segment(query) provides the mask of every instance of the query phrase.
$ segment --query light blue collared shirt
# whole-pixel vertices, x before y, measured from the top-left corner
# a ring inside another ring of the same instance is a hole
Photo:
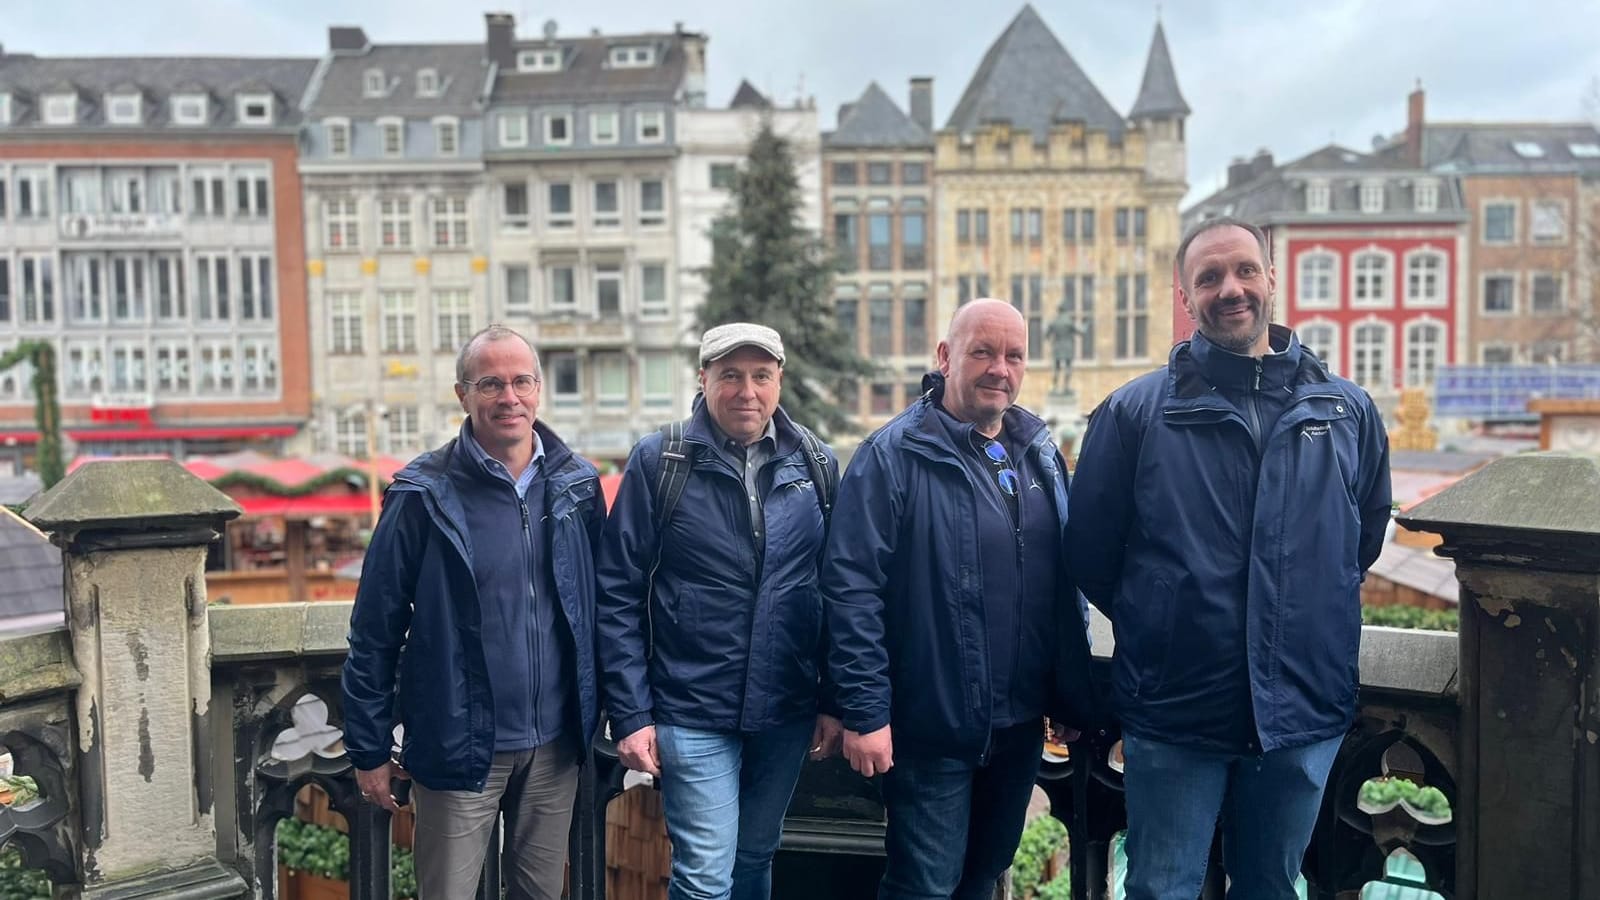
[[[513,483],[515,491],[519,499],[524,499],[528,488],[532,483],[545,452],[537,432],[533,432],[534,454],[518,478],[513,479],[505,465],[488,454],[476,440],[469,425],[462,430],[466,446],[471,456],[479,463]]]

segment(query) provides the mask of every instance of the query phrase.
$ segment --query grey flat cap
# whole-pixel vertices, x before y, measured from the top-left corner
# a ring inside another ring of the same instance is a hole
[[[777,331],[767,326],[751,323],[730,323],[711,328],[704,333],[700,348],[700,364],[702,368],[709,363],[721,358],[742,347],[757,347],[775,358],[781,366],[786,361],[781,338]]]

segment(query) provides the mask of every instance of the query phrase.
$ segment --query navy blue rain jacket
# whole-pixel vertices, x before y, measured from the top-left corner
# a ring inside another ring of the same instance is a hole
[[[987,755],[993,707],[977,508],[984,485],[975,482],[943,427],[934,419],[944,386],[937,375],[924,379],[928,392],[860,445],[840,484],[822,577],[831,642],[829,661],[845,728],[866,734],[892,723],[896,753],[979,761]],[[1053,721],[1087,730],[1101,721],[1090,682],[1087,607],[1073,586],[1065,555],[1058,546],[1046,549],[1060,561],[1053,620],[1026,623],[1022,639],[1054,660],[1047,710]],[[1005,412],[1005,430],[1022,437],[1037,469],[1048,481],[1063,534],[1067,523],[1067,471],[1044,421],[1019,406]]]
[[[414,460],[395,476],[366,554],[349,632],[349,651],[343,673],[345,741],[351,760],[360,769],[374,769],[389,759],[394,724],[404,723],[403,765],[419,783],[433,790],[482,790],[491,765],[495,740],[493,660],[485,660],[481,630],[482,614],[471,562],[474,553],[506,553],[507,546],[473,547],[459,498],[449,485],[453,469],[472,464],[457,439]],[[563,626],[569,629],[575,651],[575,684],[584,748],[592,742],[599,716],[593,623],[595,600],[594,548],[598,543],[606,513],[596,471],[541,422],[535,424],[545,450],[547,558],[552,561]]]
[[[1262,752],[1312,743],[1341,734],[1353,720],[1357,692],[1361,581],[1380,552],[1391,508],[1388,441],[1380,415],[1365,390],[1332,374],[1282,326],[1272,326],[1272,346],[1284,354],[1259,370],[1251,359],[1228,354],[1199,335],[1174,347],[1167,368],[1140,378],[1113,393],[1092,415],[1079,456],[1072,491],[1068,547],[1080,588],[1113,622],[1116,641],[1113,680],[1119,714],[1126,729],[1148,739],[1232,752]]]
[[[817,715],[821,693],[822,621],[817,569],[826,525],[799,434],[781,407],[774,414],[776,449],[764,470],[765,553],[758,558],[752,537],[751,516],[742,474],[716,452],[710,418],[700,397],[683,435],[693,466],[671,520],[657,534],[655,499],[663,437],[658,431],[643,438],[630,455],[600,549],[598,627],[603,690],[613,738],[620,739],[645,726],[662,723],[709,730],[750,733]],[[828,451],[828,467],[836,472],[838,463]]]

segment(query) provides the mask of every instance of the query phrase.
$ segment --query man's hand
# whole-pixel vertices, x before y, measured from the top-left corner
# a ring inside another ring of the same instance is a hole
[[[843,731],[843,753],[853,769],[864,776],[868,777],[886,772],[893,767],[893,750],[890,726],[886,726],[864,735],[847,729]]]
[[[616,744],[620,761],[629,769],[646,773],[658,778],[660,777],[660,764],[654,725],[647,725],[626,736]]]
[[[810,760],[819,760],[839,753],[843,731],[840,720],[827,714],[818,714],[812,736],[809,754]]]
[[[373,803],[392,813],[397,812],[400,806],[393,795],[391,782],[396,779],[407,780],[411,777],[404,769],[390,760],[374,770],[357,770],[356,779],[363,800]]]

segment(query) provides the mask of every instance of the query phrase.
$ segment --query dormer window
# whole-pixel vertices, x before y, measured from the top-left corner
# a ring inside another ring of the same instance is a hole
[[[436,69],[427,68],[419,71],[416,77],[416,93],[419,98],[434,98],[440,96],[440,79]]]
[[[370,98],[380,98],[386,95],[387,82],[381,69],[369,69],[364,73],[363,84],[363,96]]]
[[[330,118],[324,120],[328,152],[330,157],[347,158],[350,153],[350,125],[349,120],[342,118]]]
[[[612,68],[636,68],[649,67],[655,65],[655,51],[653,47],[647,46],[619,46],[610,48],[609,63]]]
[[[517,68],[519,72],[553,72],[562,70],[562,53],[560,49],[520,50],[517,59]]]
[[[239,124],[257,126],[273,124],[273,105],[271,96],[267,94],[242,94],[237,97],[237,118]]]
[[[0,125],[7,125],[11,124],[11,94],[8,92],[0,92]]]
[[[208,100],[204,95],[198,94],[183,94],[174,96],[172,100],[172,117],[174,124],[188,126],[205,125],[209,119]]]
[[[77,98],[75,94],[53,94],[45,96],[43,106],[43,122],[48,125],[70,125],[76,123],[77,113]]]
[[[377,121],[378,127],[380,132],[382,153],[384,157],[397,158],[404,155],[404,121],[398,118],[384,118]]]
[[[1330,202],[1330,185],[1324,180],[1313,180],[1306,183],[1306,199],[1307,211],[1311,213],[1328,213]]]
[[[649,110],[636,113],[636,138],[639,143],[661,143],[665,140],[664,121],[664,113],[660,110]]]
[[[1383,181],[1364,181],[1360,187],[1360,207],[1362,212],[1366,214],[1373,214],[1382,212],[1384,208],[1384,195],[1385,189]]]
[[[437,117],[433,121],[436,143],[436,151],[439,156],[457,156],[459,152],[459,121],[453,117]]]
[[[114,125],[137,125],[141,123],[142,117],[142,98],[137,94],[120,94],[116,95],[108,95],[105,102],[108,122]]]
[[[1436,212],[1438,207],[1438,182],[1432,179],[1417,179],[1414,189],[1414,204],[1417,212]]]

